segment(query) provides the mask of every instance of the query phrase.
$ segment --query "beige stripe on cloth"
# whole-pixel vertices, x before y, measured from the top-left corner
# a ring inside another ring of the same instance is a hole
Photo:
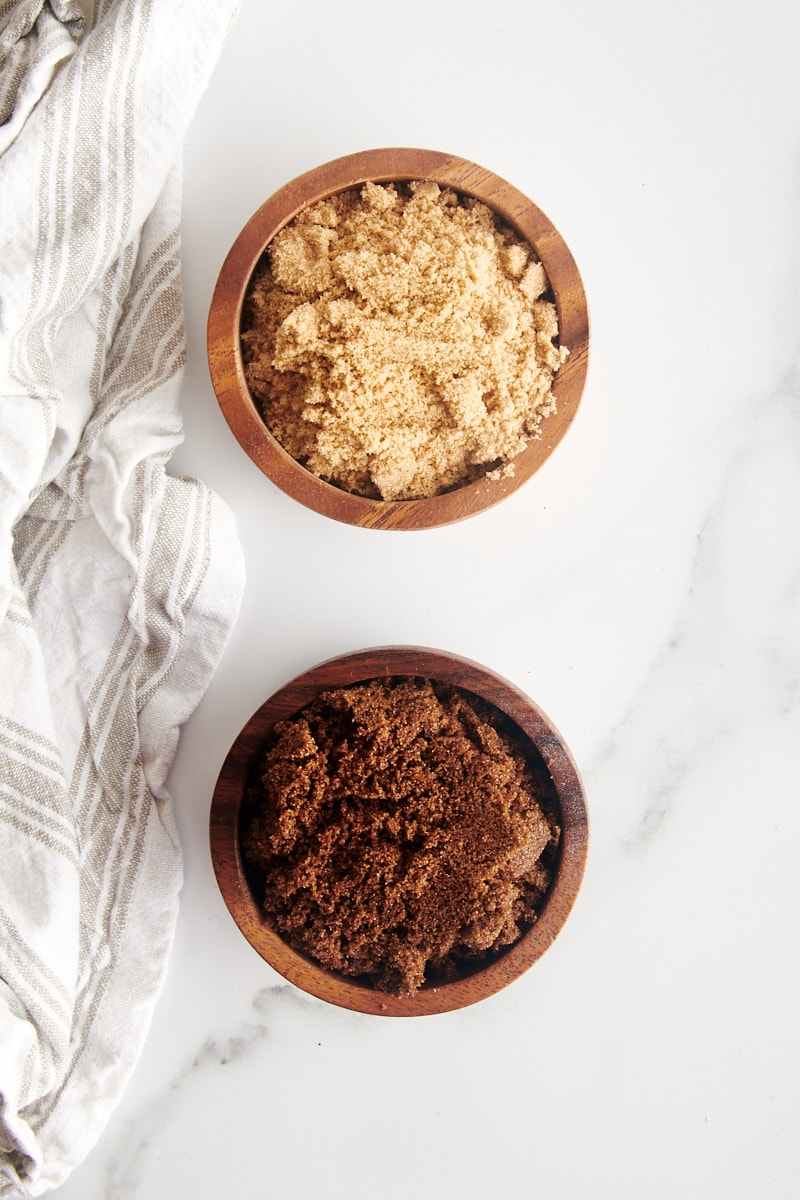
[[[169,477],[165,468],[181,433],[178,399],[185,349],[180,282],[180,144],[235,13],[235,0],[199,6],[182,0],[67,0],[0,2],[0,395],[2,426],[0,441],[0,1197],[38,1195],[62,1182],[94,1145],[139,1057],[172,945],[182,862],[165,781],[182,725],[208,686],[238,611],[243,584],[241,552],[231,514],[200,482]]]

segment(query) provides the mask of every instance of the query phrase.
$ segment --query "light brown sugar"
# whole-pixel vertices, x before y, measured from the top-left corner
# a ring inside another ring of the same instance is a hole
[[[342,488],[368,497],[395,500],[427,497],[485,475],[512,473],[514,460],[555,407],[551,383],[568,350],[559,345],[556,307],[548,297],[547,275],[529,247],[485,205],[427,180],[408,184],[366,184],[311,205],[275,236],[254,274],[245,303],[241,336],[247,381],[268,428],[290,454],[318,476]]]

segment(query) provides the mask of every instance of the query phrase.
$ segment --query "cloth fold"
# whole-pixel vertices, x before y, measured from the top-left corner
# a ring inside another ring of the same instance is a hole
[[[245,575],[233,516],[202,483],[167,475],[169,457],[182,436],[178,403],[185,353],[180,277],[180,144],[237,10],[237,0],[199,7],[184,0],[25,0],[0,2],[0,403],[2,407],[0,446],[0,1197],[35,1196],[59,1185],[95,1144],[139,1056],[163,979],[174,932],[181,878],[180,849],[165,783],[181,727],[207,688],[237,615]]]
[[[0,154],[11,144],[62,62],[71,56],[87,24],[92,19],[94,6],[91,0],[0,0]]]

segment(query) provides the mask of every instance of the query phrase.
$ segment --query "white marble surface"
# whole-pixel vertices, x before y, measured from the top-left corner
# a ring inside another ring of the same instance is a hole
[[[281,6],[246,0],[188,139],[185,157],[185,279],[189,346],[184,441],[174,469],[204,477],[236,511],[250,574],[240,620],[208,695],[186,728],[170,782],[186,856],[182,912],[167,982],[139,1068],[95,1151],[59,1191],[59,1200],[215,1200],[233,1197],[497,1196],[787,1198],[800,1195],[800,1064],[797,846],[800,842],[800,139],[799,10],[794,0],[530,4],[411,2],[386,8],[361,0]],[[383,144],[447,150],[496,171],[534,199],[566,238],[583,274],[594,324],[590,377],[578,419],[552,459],[528,484],[489,514],[446,529],[417,534],[354,530],[308,512],[274,488],[245,457],[223,423],[208,379],[204,346],[206,310],[220,264],[235,235],[261,200],[296,174],[342,154]],[[377,1019],[336,1010],[285,985],[245,943],[216,892],[206,827],[215,777],[236,732],[265,696],[301,670],[337,652],[388,642],[433,645],[478,659],[525,688],[564,732],[585,778],[593,827],[585,885],[560,940],[524,978],[490,1000],[459,1013],[414,1020]]]

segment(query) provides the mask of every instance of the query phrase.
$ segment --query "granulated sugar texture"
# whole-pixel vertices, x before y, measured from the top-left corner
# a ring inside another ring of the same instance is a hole
[[[560,836],[554,787],[543,761],[521,746],[519,731],[506,729],[498,711],[470,694],[422,678],[379,679],[327,692],[293,718],[279,724],[263,752],[244,800],[241,832],[243,857],[255,875],[253,885],[269,922],[294,947],[331,969],[361,978],[386,991],[408,996],[427,980],[444,981],[480,964],[514,942],[535,922],[551,882]]]
[[[556,307],[547,297],[548,278],[528,246],[485,205],[427,180],[406,185],[370,183],[311,205],[275,236],[252,279],[245,306],[241,336],[247,381],[268,428],[290,454],[318,476],[346,490],[372,498],[395,500],[428,497],[492,472],[513,473],[513,461],[555,406],[552,379],[569,351],[559,345]]]

